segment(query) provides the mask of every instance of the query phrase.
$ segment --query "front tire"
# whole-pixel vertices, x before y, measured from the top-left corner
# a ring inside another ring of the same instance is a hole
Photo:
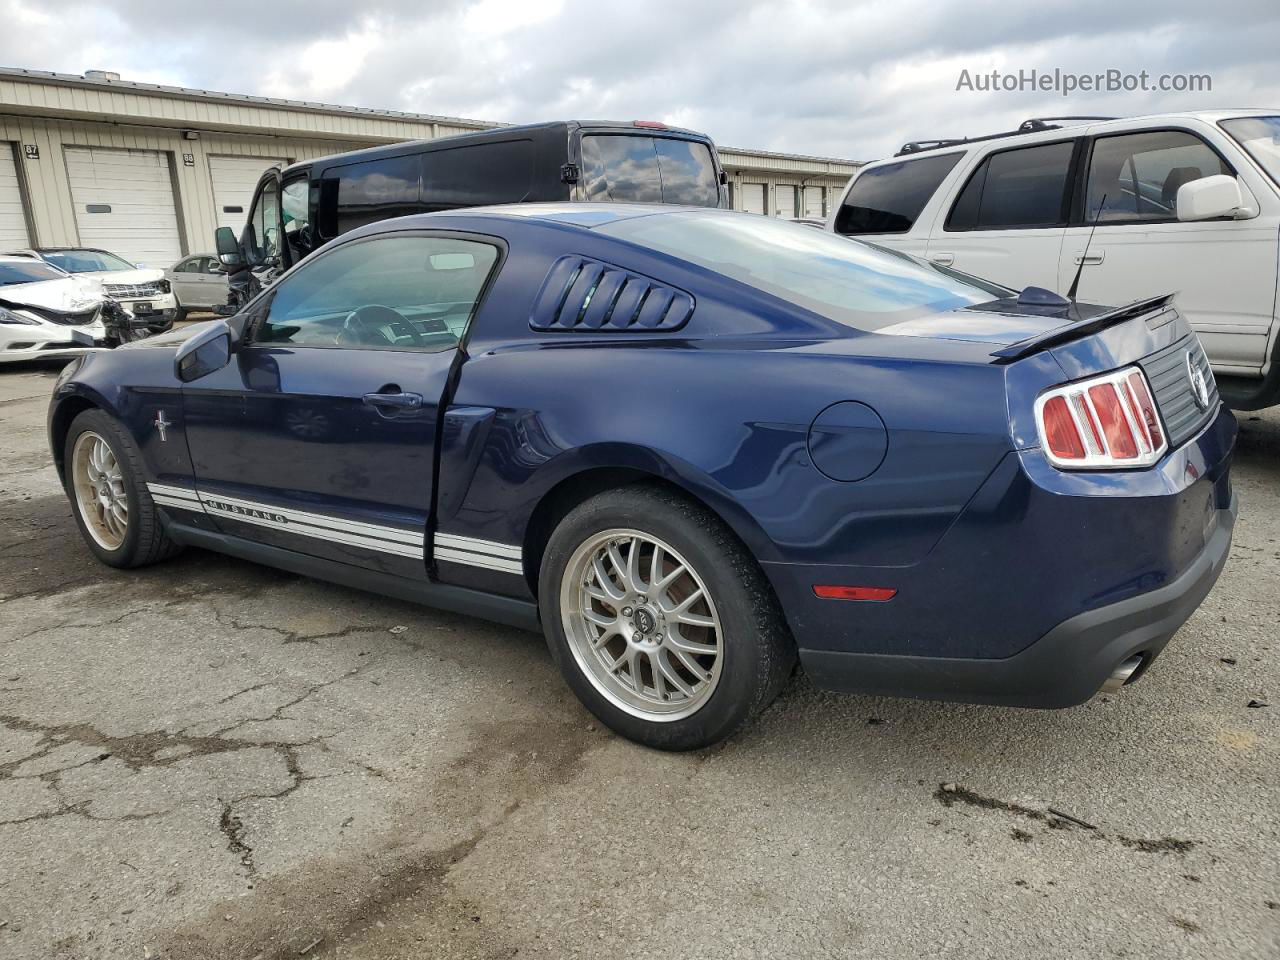
[[[172,556],[181,549],[168,538],[146,486],[140,451],[125,429],[104,411],[94,409],[81,412],[71,423],[64,445],[65,484],[76,522],[90,550],[105,564],[123,568],[143,566]]]
[[[795,649],[768,583],[747,550],[720,520],[702,507],[666,490],[637,486],[602,493],[579,505],[560,522],[550,538],[541,570],[539,596],[549,648],[567,682],[588,709],[617,733],[648,746],[670,750],[697,749],[723,740],[766,707],[785,684],[795,662]]]

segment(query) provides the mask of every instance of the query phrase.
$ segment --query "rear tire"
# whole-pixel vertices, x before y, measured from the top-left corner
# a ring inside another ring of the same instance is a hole
[[[123,568],[139,567],[164,560],[182,549],[167,536],[155,505],[145,485],[141,453],[130,435],[117,421],[102,410],[91,408],[73,418],[64,444],[65,486],[76,522],[90,550],[105,564]]]
[[[770,704],[788,680],[796,659],[795,648],[770,587],[750,553],[715,515],[680,496],[659,488],[636,486],[600,493],[565,515],[550,537],[541,568],[539,595],[546,636],[553,656],[570,687],[589,710],[611,729],[641,744],[664,750],[689,750],[709,746],[729,736]]]

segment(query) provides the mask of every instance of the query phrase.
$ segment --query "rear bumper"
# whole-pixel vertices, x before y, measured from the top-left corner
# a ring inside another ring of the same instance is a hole
[[[1233,496],[1228,507],[1217,510],[1216,524],[1203,549],[1182,574],[1163,587],[1068,618],[1016,655],[1000,659],[974,659],[858,653],[800,649],[801,663],[816,685],[844,692],[1042,708],[1058,708],[1076,705],[1091,698],[1119,665],[1137,654],[1144,659],[1135,680],[1205,599],[1227,562],[1239,499]]]

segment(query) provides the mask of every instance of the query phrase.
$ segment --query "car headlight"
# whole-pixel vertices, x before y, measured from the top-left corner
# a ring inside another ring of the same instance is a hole
[[[39,325],[39,321],[23,316],[0,306],[0,324],[27,325]]]

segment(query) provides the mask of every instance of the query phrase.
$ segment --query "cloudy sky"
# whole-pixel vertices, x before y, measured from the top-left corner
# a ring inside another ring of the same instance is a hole
[[[116,70],[128,79],[226,91],[513,122],[562,118],[657,119],[709,132],[720,144],[862,159],[881,157],[908,139],[977,134],[1010,128],[1027,116],[1072,114],[1124,115],[1209,106],[1280,106],[1280,70],[1276,70],[1280,7],[1274,0],[1228,0],[1131,4],[1110,0],[1003,2],[712,0],[315,0],[308,2],[145,0],[0,0],[0,65],[80,73],[89,68]],[[956,91],[961,74],[1056,68],[1081,75],[1107,71],[1209,74],[1213,90],[1201,93],[1074,93]]]

